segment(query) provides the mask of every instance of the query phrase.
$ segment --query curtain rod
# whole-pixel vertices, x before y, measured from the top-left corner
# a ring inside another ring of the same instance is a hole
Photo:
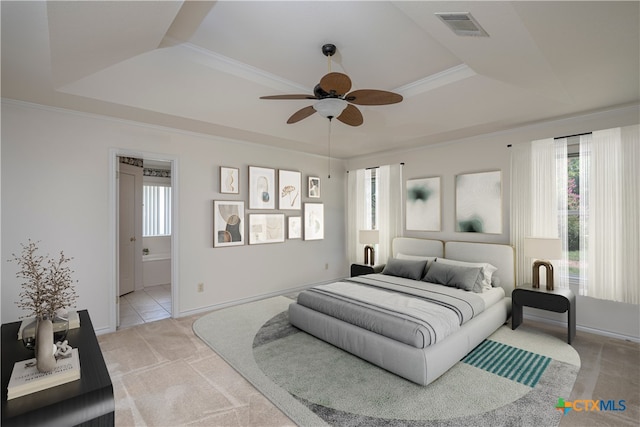
[[[554,137],[554,140],[556,140],[574,137],[582,136],[586,135],[590,135],[594,132],[586,132],[584,133],[576,134],[558,137]],[[507,148],[511,148],[513,144],[509,144],[508,143]]]
[[[374,166],[372,167],[368,167],[364,169],[367,170],[376,169],[380,167],[381,166]],[[405,163],[403,162],[398,163],[402,166],[404,166]]]
[[[381,166],[371,166],[373,167],[367,167],[363,169],[368,170],[379,168]],[[403,166],[406,164],[403,162],[398,163],[402,166]],[[348,174],[351,171],[347,171]]]
[[[559,137],[555,137],[554,140],[569,138],[574,137],[582,136],[586,135],[590,135],[593,133],[591,132],[586,132],[584,133],[576,134],[564,136]]]
[[[364,170],[377,169],[381,166],[372,166],[368,168],[364,168],[366,169]],[[404,166],[404,162],[400,162],[400,166]]]

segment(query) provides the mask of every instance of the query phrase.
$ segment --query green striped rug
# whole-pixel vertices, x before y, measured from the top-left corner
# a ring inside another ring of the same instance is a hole
[[[463,362],[486,371],[517,382],[528,386],[532,388],[537,384],[551,360],[551,358],[491,340],[485,340],[462,360]]]

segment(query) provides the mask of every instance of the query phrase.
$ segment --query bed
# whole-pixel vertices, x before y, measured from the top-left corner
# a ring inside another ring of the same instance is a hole
[[[406,238],[396,238],[393,242],[393,255],[385,268],[401,266],[402,274],[397,275],[392,271],[365,275],[311,288],[300,293],[298,301],[289,305],[289,319],[292,325],[312,335],[406,379],[421,385],[428,385],[444,373],[507,321],[511,310],[511,293],[515,284],[515,265],[513,247],[501,244],[458,242],[444,242],[437,240]],[[483,291],[464,290],[452,285],[432,284],[413,276],[418,261],[424,261],[426,275],[433,271],[431,280],[439,280],[438,274],[444,271],[447,277],[471,274],[474,266],[460,263],[487,263],[498,269],[478,267],[480,272],[474,286],[480,286],[480,281],[485,281]],[[442,320],[432,312],[428,313],[423,309],[424,299],[438,306],[435,312],[442,313]],[[369,294],[360,301],[360,289],[366,289]],[[397,315],[396,303],[408,309]],[[489,269],[491,284],[487,286],[485,274]],[[454,326],[452,318],[460,323]],[[452,263],[455,267],[444,267]],[[405,270],[411,271],[407,277]]]

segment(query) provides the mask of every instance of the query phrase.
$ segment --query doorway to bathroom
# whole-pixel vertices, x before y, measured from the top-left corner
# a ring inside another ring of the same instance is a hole
[[[116,235],[115,314],[114,330],[172,317],[175,300],[173,265],[175,261],[173,242],[175,238],[174,213],[175,209],[174,178],[175,160],[158,158],[158,156],[136,155],[117,153],[115,157],[116,223]]]

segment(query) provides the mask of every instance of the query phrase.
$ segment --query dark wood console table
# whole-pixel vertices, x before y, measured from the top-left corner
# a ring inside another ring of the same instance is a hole
[[[576,306],[574,293],[569,289],[561,289],[547,290],[546,287],[534,288],[530,285],[523,285],[515,288],[512,293],[512,330],[514,330],[522,323],[523,317],[523,306],[531,307],[561,313],[568,312],[568,323],[567,342],[571,344],[576,334]]]
[[[37,426],[42,425],[73,426],[77,425],[90,426],[113,426],[115,406],[112,383],[87,310],[79,310],[80,327],[68,331],[67,339],[72,347],[78,348],[81,372],[81,379],[7,401],[7,388],[13,367],[15,362],[34,358],[34,352],[26,349],[21,340],[16,339],[21,322],[3,324],[1,328],[2,344],[2,391],[1,422],[2,426]]]

